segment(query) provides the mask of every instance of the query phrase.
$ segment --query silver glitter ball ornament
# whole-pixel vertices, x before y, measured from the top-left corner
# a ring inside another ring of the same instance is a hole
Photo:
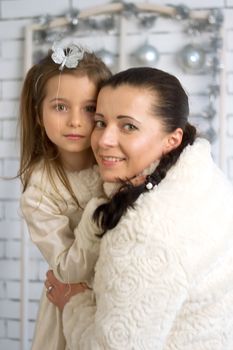
[[[99,58],[103,60],[103,61],[109,68],[113,68],[115,66],[116,62],[116,55],[105,49],[101,49],[95,52],[95,53]]]
[[[137,61],[138,63],[148,65],[153,65],[157,63],[159,59],[159,54],[158,50],[154,47],[146,43],[138,48],[132,55]]]
[[[205,65],[206,59],[205,51],[199,46],[197,45],[189,44],[185,46],[184,46],[182,50],[178,53],[178,62],[181,68],[186,72],[195,74],[196,73],[200,73]]]

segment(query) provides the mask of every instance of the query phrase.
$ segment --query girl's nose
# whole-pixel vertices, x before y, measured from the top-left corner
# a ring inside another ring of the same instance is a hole
[[[74,127],[78,127],[82,126],[82,115],[81,117],[80,113],[73,111],[74,112],[70,112],[69,121],[69,126]]]

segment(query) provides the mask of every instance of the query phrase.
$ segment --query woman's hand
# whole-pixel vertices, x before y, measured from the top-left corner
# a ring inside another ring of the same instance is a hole
[[[46,274],[45,286],[47,289],[47,297],[49,300],[51,302],[56,306],[62,311],[66,303],[70,300],[71,296],[75,295],[82,292],[90,288],[84,283],[78,283],[74,284],[74,283],[71,284],[63,283],[56,279],[52,270],[48,270]]]

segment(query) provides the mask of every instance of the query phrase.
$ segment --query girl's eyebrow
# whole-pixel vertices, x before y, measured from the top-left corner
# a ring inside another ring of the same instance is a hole
[[[65,101],[65,102],[68,100],[62,97],[54,97],[56,98],[51,98],[53,99],[49,100],[50,104],[52,102],[61,101]]]
[[[56,98],[51,98],[53,99],[49,100],[49,102],[60,101],[68,102],[69,101],[65,98],[61,97],[54,97]],[[96,104],[96,100],[94,99],[89,99],[91,100],[86,100],[83,102],[88,103],[92,103]]]

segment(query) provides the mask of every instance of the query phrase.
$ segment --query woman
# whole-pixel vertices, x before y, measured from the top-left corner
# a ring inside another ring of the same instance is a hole
[[[99,226],[101,239],[99,257],[96,265],[93,289],[73,296],[63,310],[63,324],[66,338],[70,349],[93,350],[103,349],[190,350],[233,350],[233,188],[211,159],[209,142],[196,137],[196,129],[188,123],[189,108],[187,95],[177,79],[168,73],[152,68],[132,68],[117,74],[104,83],[98,96],[94,130],[92,134],[92,147],[99,166],[100,174],[105,182],[105,190],[111,198],[95,210],[94,217]],[[49,273],[46,284],[56,283],[54,277]],[[64,303],[57,303],[57,296],[53,295],[50,300],[63,308]],[[135,187],[135,178],[143,181]]]

